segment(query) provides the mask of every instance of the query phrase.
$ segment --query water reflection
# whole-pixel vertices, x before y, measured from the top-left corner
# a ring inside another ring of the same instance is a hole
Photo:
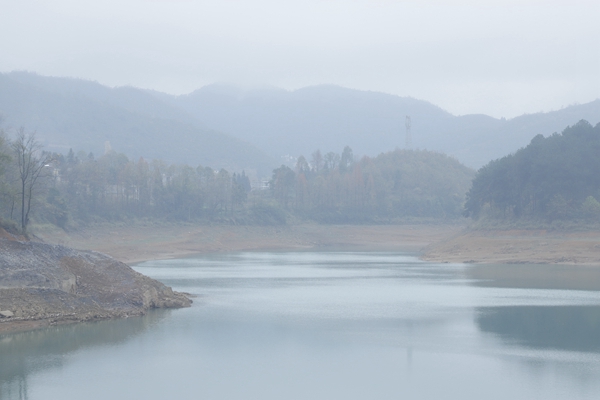
[[[515,288],[540,289],[585,290],[600,291],[600,268],[596,266],[566,265],[552,264],[488,264],[486,265],[471,265],[466,268],[465,273],[468,278],[473,280],[474,285],[482,287]]]
[[[600,352],[600,306],[508,306],[502,307],[477,308],[476,323],[481,331],[495,334],[499,336],[508,344],[516,344],[541,349],[551,349],[586,352]]]
[[[190,308],[173,311],[164,323],[157,323],[167,314],[154,312],[145,318],[54,328],[21,334],[0,336],[0,398],[119,399],[141,398],[214,399],[397,399],[450,398],[473,399],[555,399],[574,398],[597,399],[600,392],[600,293],[588,290],[598,283],[594,270],[554,266],[472,266],[424,263],[403,253],[305,253],[247,253],[145,263],[135,268],[180,290],[201,295]]]
[[[0,399],[28,399],[28,376],[42,370],[61,368],[66,361],[66,356],[81,349],[100,346],[110,346],[122,343],[147,330],[166,317],[170,310],[153,310],[144,316],[126,319],[54,326],[36,330],[0,335]]]
[[[600,306],[592,305],[507,305],[499,307],[477,307],[474,320],[482,332],[491,333],[500,337],[507,345],[520,345],[535,349],[548,349],[600,353]],[[488,265],[474,265],[466,268],[465,273],[473,286],[496,288],[541,289],[588,291],[600,291],[600,268],[587,266],[530,264],[490,264]]]

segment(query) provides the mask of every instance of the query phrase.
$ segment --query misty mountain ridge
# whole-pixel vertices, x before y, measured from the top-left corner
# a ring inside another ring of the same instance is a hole
[[[537,133],[547,136],[583,119],[595,124],[600,121],[600,100],[545,113],[528,114],[507,120],[478,114],[455,116],[426,101],[376,92],[355,90],[332,85],[312,86],[291,91],[269,86],[247,89],[232,85],[215,84],[205,86],[189,94],[176,96],[149,90],[126,87],[110,88],[94,82],[79,79],[46,77],[26,72],[0,73],[0,113],[5,119],[4,126],[24,126],[29,130],[37,130],[40,139],[48,149],[65,153],[70,148],[98,153],[104,152],[104,141],[109,141],[114,149],[131,157],[159,158],[168,161],[227,168],[233,171],[256,169],[263,176],[269,176],[271,170],[282,163],[282,155],[309,157],[315,150],[340,152],[348,144],[357,156],[373,156],[398,148],[405,148],[405,119],[408,114],[412,121],[412,148],[441,152],[453,156],[469,167],[478,168],[492,160],[509,154],[526,145]]]
[[[51,78],[29,73],[0,74],[0,113],[4,119],[4,126],[13,127],[25,126],[27,130],[36,130],[38,138],[47,150],[65,153],[70,149],[100,154],[104,153],[104,142],[109,141],[113,149],[133,158],[162,159],[169,162],[186,163],[196,166],[200,164],[217,168],[226,168],[232,171],[255,170],[260,174],[267,174],[277,163],[266,154],[250,144],[234,137],[204,127],[197,121],[183,111],[168,104],[143,90],[129,87],[109,88],[93,82],[67,78]]]
[[[92,81],[71,78],[51,77],[44,76],[33,73],[17,71],[6,74],[10,79],[19,83],[65,96],[76,96],[94,100],[103,104],[121,108],[131,112],[147,115],[156,118],[172,119],[190,123],[197,123],[192,117],[178,108],[170,105],[156,96],[151,95],[151,91],[147,91],[129,86],[111,88]]]
[[[245,90],[229,85],[208,85],[187,95],[171,97],[171,103],[177,105],[210,127],[227,132],[255,144],[275,157],[286,154],[307,156],[318,148],[323,152],[341,150],[342,145],[349,145],[358,154],[373,156],[385,151],[406,146],[405,117],[411,116],[412,148],[432,150],[452,155],[470,167],[479,168],[491,160],[513,152],[525,145],[537,134],[549,135],[585,119],[593,123],[600,121],[600,100],[545,113],[528,114],[506,120],[480,114],[456,116],[426,101],[376,92],[355,90],[332,85],[318,85],[291,91],[271,89],[253,89]]]
[[[400,147],[404,147],[404,115],[411,115],[413,119],[424,121],[452,119],[451,115],[440,108],[424,101],[373,92],[366,92],[329,85],[312,86],[292,91],[279,90],[271,88],[243,90],[227,85],[208,85],[189,94],[172,98],[172,104],[177,105],[207,125],[233,134],[255,144],[260,148],[269,149],[272,156],[290,155],[295,156],[303,155],[308,156],[316,150],[340,152],[345,145],[349,145],[358,154],[371,156]]]

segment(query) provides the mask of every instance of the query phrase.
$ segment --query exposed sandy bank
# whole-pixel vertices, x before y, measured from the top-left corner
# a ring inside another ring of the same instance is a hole
[[[424,249],[423,260],[449,262],[514,264],[521,263],[579,264],[586,265],[600,265],[600,232],[555,232],[527,230],[501,230],[485,231],[477,230],[455,235],[433,244]]]
[[[385,225],[369,226],[335,225],[331,226],[311,224],[279,227],[242,226],[199,226],[195,225],[173,226],[145,226],[141,225],[117,227],[113,226],[96,227],[76,232],[66,233],[58,230],[48,231],[39,230],[36,234],[46,242],[62,244],[71,247],[102,252],[128,264],[154,259],[176,258],[203,253],[239,251],[278,250],[296,251],[307,250],[413,251],[418,252],[428,245],[458,233],[462,227],[447,225],[443,226],[429,225]]]
[[[102,226],[69,233],[59,230],[36,232],[46,242],[63,244],[71,247],[97,251],[108,254],[125,263],[132,264],[146,260],[182,257],[202,253],[237,251],[279,250],[284,251],[321,250],[402,251],[420,252],[424,260],[444,262],[475,263],[540,263],[600,265],[600,232],[564,232],[533,230],[467,230],[465,225],[329,225],[306,224],[283,227],[170,225],[160,226]]]

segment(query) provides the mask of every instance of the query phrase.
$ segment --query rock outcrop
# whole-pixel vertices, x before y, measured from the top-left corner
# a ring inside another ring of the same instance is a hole
[[[141,315],[151,308],[176,308],[190,306],[191,301],[186,294],[178,293],[161,283],[134,271],[129,266],[101,253],[75,250],[62,246],[33,242],[17,241],[0,238],[0,321],[0,331],[7,330],[8,326],[31,325],[30,321],[38,321],[42,325],[73,321],[81,321]]]

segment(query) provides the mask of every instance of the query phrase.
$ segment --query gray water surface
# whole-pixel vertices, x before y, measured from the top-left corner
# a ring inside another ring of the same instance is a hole
[[[42,330],[0,336],[0,399],[433,399],[600,399],[600,294],[590,282],[598,279],[596,269],[549,265],[545,277],[539,270],[545,266],[475,266],[425,263],[410,255],[397,253],[244,253],[142,263],[135,269],[179,290],[199,295],[190,309],[154,311],[141,318],[47,328]],[[579,279],[583,290],[567,276]]]

